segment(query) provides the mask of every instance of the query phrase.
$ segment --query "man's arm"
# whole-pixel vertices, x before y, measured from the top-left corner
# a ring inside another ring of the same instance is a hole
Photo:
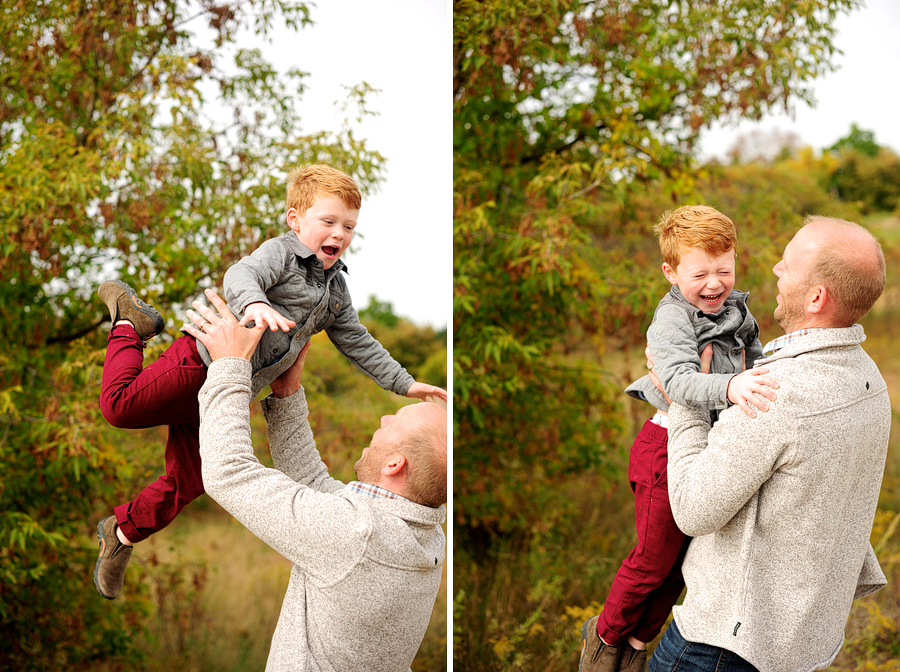
[[[317,449],[308,420],[308,409],[304,391],[300,382],[306,359],[311,344],[309,341],[301,350],[292,366],[271,383],[272,394],[262,400],[261,405],[266,418],[270,449],[275,467],[296,481],[320,491],[335,492],[343,488],[345,483],[331,477]]]
[[[735,407],[721,413],[715,426],[710,429],[708,413],[673,403],[669,410],[668,469],[668,484],[670,504],[674,518],[680,529],[689,536],[700,536],[714,532],[727,524],[782,464],[791,445],[795,422],[784,416],[783,407],[774,403],[767,412],[751,418]]]
[[[334,556],[353,562],[361,545],[352,531],[360,529],[359,512],[352,502],[305,486],[279,470],[266,468],[255,458],[251,440],[249,416],[251,366],[249,360],[264,328],[247,329],[241,326],[215,292],[208,290],[207,295],[222,317],[216,316],[210,309],[195,302],[194,307],[200,314],[188,310],[188,318],[204,328],[191,327],[189,332],[204,342],[214,360],[199,396],[201,420],[200,441],[204,485],[209,495],[253,533],[285,557],[312,571],[327,573],[342,570],[335,564],[343,561],[325,559]],[[296,424],[308,428],[305,417]],[[315,452],[314,442],[304,447]],[[319,473],[319,468],[314,466],[311,471]]]

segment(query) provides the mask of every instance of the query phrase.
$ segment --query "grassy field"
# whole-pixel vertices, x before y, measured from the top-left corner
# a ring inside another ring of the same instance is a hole
[[[177,669],[182,672],[255,672],[264,669],[271,639],[280,611],[290,572],[290,563],[250,533],[206,495],[192,504],[166,529],[139,545],[129,568],[123,593],[119,599],[128,599],[129,582],[149,580],[154,610],[136,632],[147,658],[143,670],[151,672]],[[446,572],[426,637],[412,668],[414,672],[446,671]],[[176,572],[156,573],[151,570],[163,564]],[[100,672],[106,669],[102,665],[94,669]]]

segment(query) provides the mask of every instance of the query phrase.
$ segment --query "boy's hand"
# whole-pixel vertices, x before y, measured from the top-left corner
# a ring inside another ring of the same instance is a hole
[[[275,331],[280,330],[287,332],[297,324],[295,322],[286,318],[268,304],[261,302],[256,302],[248,305],[244,311],[244,315],[239,323],[243,328],[250,320],[254,321],[257,326],[263,326]]]
[[[406,398],[416,398],[428,401],[433,401],[428,397],[435,397],[446,405],[448,397],[446,391],[440,388],[415,381],[410,387],[406,394]]]
[[[768,373],[768,369],[750,369],[732,377],[728,384],[727,393],[728,400],[740,406],[743,411],[753,418],[757,417],[756,408],[764,412],[768,410],[768,405],[753,393],[757,393],[773,401],[777,398],[774,389],[778,389],[779,385],[773,378],[763,375]]]
[[[306,359],[311,342],[307,342],[303,347],[294,363],[277,378],[270,383],[270,388],[274,397],[281,399],[291,396],[297,392],[301,387],[300,380],[305,364]]]

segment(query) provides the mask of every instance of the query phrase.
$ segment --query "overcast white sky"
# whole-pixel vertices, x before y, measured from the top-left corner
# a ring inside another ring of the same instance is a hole
[[[900,153],[900,87],[897,74],[900,58],[900,0],[866,0],[866,6],[837,19],[835,45],[844,53],[833,60],[840,68],[813,83],[817,103],[815,109],[800,103],[793,119],[783,114],[769,117],[759,122],[745,122],[736,127],[725,128],[717,127],[702,137],[701,146],[705,157],[724,156],[739,134],[758,129],[777,129],[796,132],[805,144],[821,149],[848,135],[852,122],[864,130],[875,131],[875,141]]]
[[[367,118],[354,133],[387,158],[386,177],[378,193],[364,197],[357,229],[365,238],[356,237],[344,258],[350,270],[347,279],[357,310],[368,305],[370,294],[393,304],[396,313],[415,322],[441,328],[450,323],[452,307],[452,68],[452,41],[450,7],[448,0],[318,0],[310,15],[315,25],[298,31],[275,30],[272,44],[259,44],[265,58],[283,72],[294,66],[309,74],[301,101],[302,131],[339,130],[342,116],[332,103],[344,97],[342,86],[352,86],[365,81],[382,92],[370,98],[367,106],[381,116]]]

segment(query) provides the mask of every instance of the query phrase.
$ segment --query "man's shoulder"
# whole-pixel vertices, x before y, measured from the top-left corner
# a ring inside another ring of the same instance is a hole
[[[876,364],[858,343],[822,335],[817,338],[810,334],[806,343],[791,344],[768,358],[757,362],[755,366],[767,369],[779,384],[778,401],[799,407],[808,406],[830,407],[855,400],[873,393],[886,391],[886,385]]]

